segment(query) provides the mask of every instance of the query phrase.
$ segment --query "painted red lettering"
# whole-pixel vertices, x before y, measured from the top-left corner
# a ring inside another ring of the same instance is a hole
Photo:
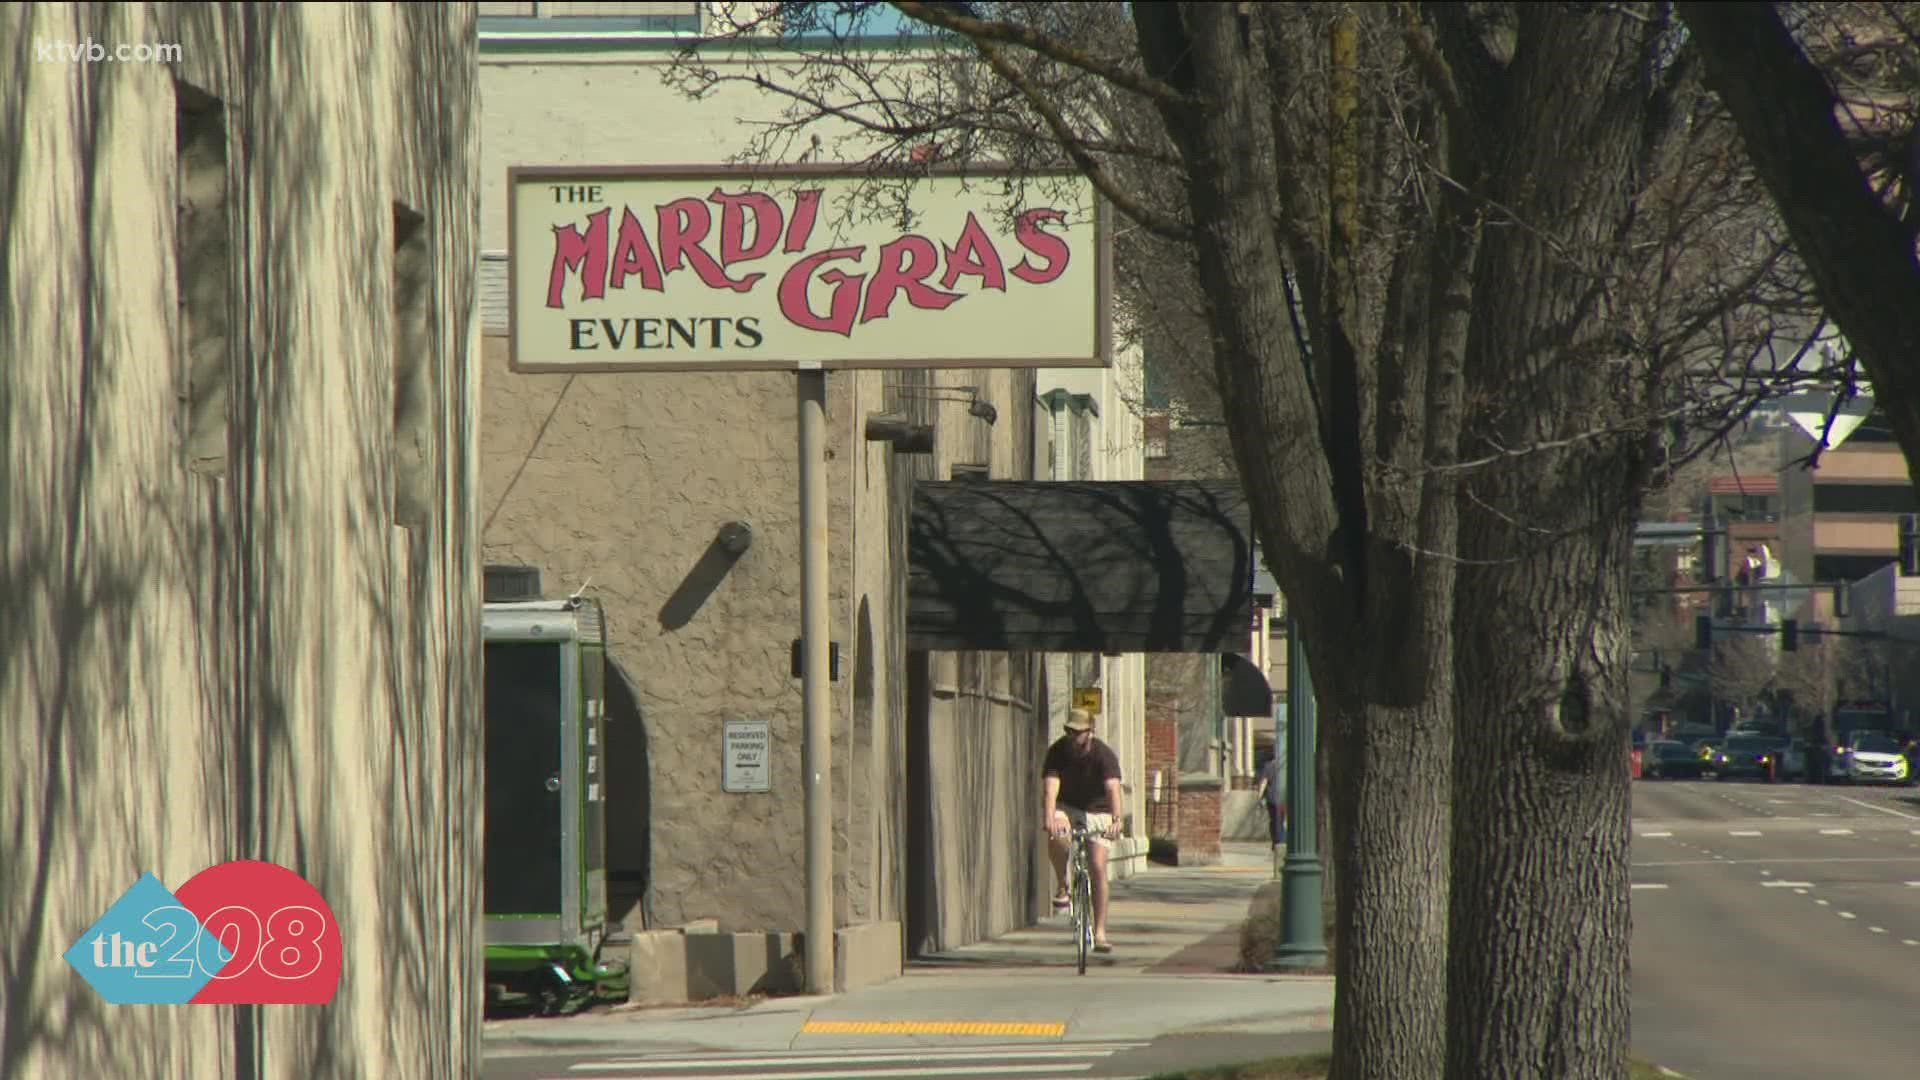
[[[1038,226],[1040,221],[1062,221],[1065,215],[1062,211],[1042,208],[1023,211],[1016,220],[1015,240],[1030,253],[1049,261],[1044,269],[1035,268],[1025,257],[1010,273],[1029,284],[1040,285],[1054,281],[1064,273],[1070,261],[1070,248],[1064,239],[1044,231]]]
[[[794,210],[789,222],[785,241],[782,249],[783,253],[798,253],[804,251],[816,222],[823,191],[819,189],[796,191]]]
[[[628,207],[623,213],[623,217],[614,247],[612,266],[608,276],[608,286],[617,289],[623,288],[626,276],[637,274],[643,288],[658,291],[663,289],[662,273],[643,227]]]
[[[982,288],[1004,291],[1006,286],[1004,265],[992,241],[978,221],[974,213],[970,211],[954,247],[945,249],[946,272],[941,280],[942,288],[951,290],[962,275],[978,276]]]
[[[720,264],[728,269],[735,263],[757,260],[771,253],[779,243],[784,220],[778,204],[770,197],[762,193],[727,194],[716,188],[709,196],[710,200],[722,206],[720,234]],[[740,279],[750,286],[766,275],[754,272]],[[753,235],[750,244],[746,239],[746,222],[750,214],[753,224]]]
[[[582,299],[603,299],[607,277],[607,239],[609,208],[590,214],[588,230],[584,238],[574,224],[555,228],[555,248],[551,271],[547,308],[560,308],[564,306],[562,298],[566,276],[569,271],[580,273],[582,281]]]
[[[904,290],[909,305],[922,310],[942,310],[962,298],[961,294],[940,291],[926,284],[925,279],[934,273],[938,265],[938,253],[932,241],[916,235],[904,235],[882,246],[879,251],[878,266],[868,287],[860,320],[862,324],[887,317],[895,294]]]
[[[708,252],[700,246],[712,229],[711,213],[705,201],[688,197],[657,207],[660,267],[664,273],[671,273],[687,265],[708,288],[725,288],[744,293],[751,287],[751,282],[731,279]]]
[[[796,261],[782,277],[778,291],[779,305],[784,316],[791,324],[805,329],[826,331],[850,336],[861,297],[861,286],[865,279],[865,274],[848,274],[836,268],[818,272],[818,280],[832,287],[828,315],[815,314],[810,302],[809,291],[818,269],[827,262],[841,260],[859,260],[865,248],[847,247],[826,250]]]

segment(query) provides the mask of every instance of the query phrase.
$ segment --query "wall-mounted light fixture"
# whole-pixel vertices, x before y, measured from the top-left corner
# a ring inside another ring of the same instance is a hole
[[[997,409],[990,403],[979,399],[979,388],[975,386],[939,387],[922,390],[895,385],[887,388],[900,395],[936,401],[947,401],[967,404],[969,414],[992,425],[997,422]],[[944,396],[949,394],[961,395],[957,397]]]

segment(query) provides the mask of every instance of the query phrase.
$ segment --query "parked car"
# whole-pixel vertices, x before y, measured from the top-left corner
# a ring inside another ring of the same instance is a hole
[[[1810,779],[1810,746],[1805,739],[1796,737],[1777,740],[1780,744],[1777,760],[1777,779],[1805,782]]]
[[[1649,779],[1701,778],[1705,768],[1705,762],[1693,748],[1684,743],[1668,740],[1650,742],[1643,756],[1642,778]]]
[[[1777,760],[1782,749],[1781,741],[1770,737],[1751,735],[1730,735],[1713,754],[1706,768],[1720,780],[1744,777],[1772,780],[1777,778]]]
[[[1848,782],[1871,782],[1904,783],[1909,779],[1909,766],[1900,746],[1891,738],[1881,733],[1865,733],[1853,736],[1840,765],[1839,775]]]

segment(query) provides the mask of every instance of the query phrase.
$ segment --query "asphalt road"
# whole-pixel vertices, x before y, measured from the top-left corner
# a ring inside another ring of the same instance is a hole
[[[1699,1080],[1896,1080],[1920,1075],[1920,789],[1706,781],[1637,781],[1633,801],[1633,1043],[1637,1053]]]

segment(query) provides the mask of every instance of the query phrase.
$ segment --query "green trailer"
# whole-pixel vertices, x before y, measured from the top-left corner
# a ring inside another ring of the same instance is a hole
[[[483,605],[485,760],[484,916],[487,995],[490,1007],[525,1005],[547,1013],[569,1011],[600,998],[626,998],[626,965],[605,963],[600,953],[607,937],[605,850],[605,618],[598,601],[577,598],[487,603]]]

